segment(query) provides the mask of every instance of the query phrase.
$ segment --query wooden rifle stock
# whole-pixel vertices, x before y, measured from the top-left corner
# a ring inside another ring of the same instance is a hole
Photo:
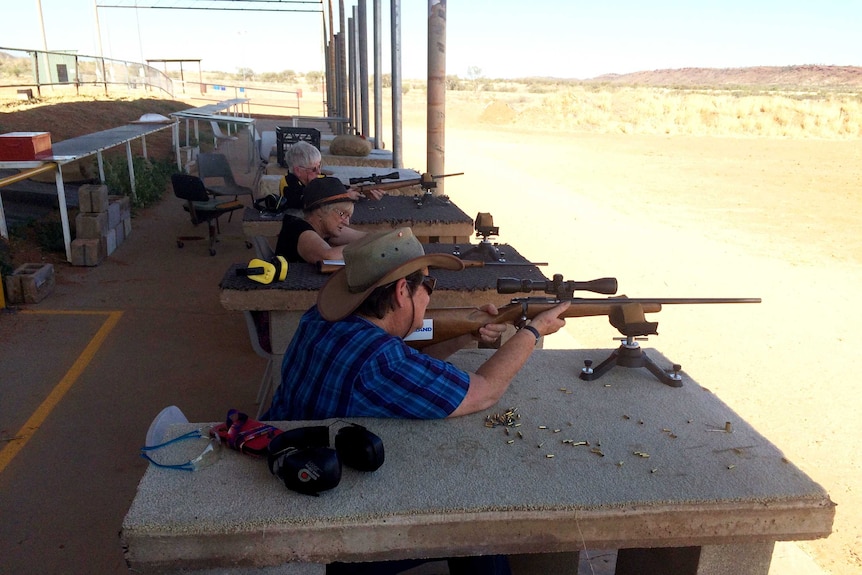
[[[482,325],[506,323],[517,324],[523,319],[531,319],[540,313],[558,305],[560,301],[553,298],[523,298],[499,308],[496,316],[472,307],[459,307],[427,309],[424,317],[433,321],[433,338],[429,340],[409,341],[410,345],[418,349],[467,334],[476,334]],[[613,297],[609,298],[572,298],[570,307],[560,316],[564,318],[585,317],[606,315],[607,316],[633,304],[640,306],[642,313],[653,313],[661,311],[663,304],[755,303],[760,303],[760,298],[638,298]]]

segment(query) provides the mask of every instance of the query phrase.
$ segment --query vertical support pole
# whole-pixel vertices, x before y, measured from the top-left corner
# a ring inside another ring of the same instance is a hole
[[[351,16],[347,22],[348,29],[347,38],[347,62],[348,66],[347,83],[348,106],[347,111],[348,125],[352,127],[356,127],[357,121],[355,110],[355,102],[356,96],[354,88],[355,76],[354,70],[355,56],[355,37],[354,20]]]
[[[391,45],[391,78],[392,134],[393,168],[399,169],[403,167],[402,138],[402,124],[403,116],[401,82],[401,21],[400,0],[391,0],[390,11]]]
[[[329,24],[326,55],[327,61],[327,108],[325,115],[330,117],[338,115],[337,110],[337,87],[335,67],[335,26],[332,0],[328,0],[328,20]]]
[[[131,189],[131,195],[133,201],[137,201],[135,179],[135,175],[134,171],[133,160],[131,148],[131,141],[126,142],[126,151],[128,166]]]
[[[352,108],[354,133],[359,133],[362,121],[361,112],[361,97],[359,53],[359,24],[358,11],[355,5],[352,10],[352,23],[349,25],[351,42],[350,48],[352,51],[351,65],[349,74],[351,86],[353,93],[353,103]]]
[[[55,180],[58,197],[63,235],[67,261],[72,263],[71,250],[71,239],[70,230],[62,171],[61,165],[56,163]]]
[[[381,29],[381,0],[373,0],[373,55],[374,77],[374,149],[380,149],[383,147],[382,120],[382,88],[381,43],[380,35]]]
[[[2,196],[0,196],[0,237],[8,239],[9,235],[2,201]]]
[[[446,34],[446,0],[429,0],[428,39],[427,115],[427,172],[434,174],[445,174],[445,86],[446,64],[445,56]],[[440,180],[434,191],[434,195],[444,195],[444,181]]]
[[[96,155],[97,157],[97,163],[100,180],[101,185],[106,183],[104,168],[104,163],[103,156],[101,151],[97,151]]]
[[[358,49],[357,53],[358,57],[359,75],[359,106],[361,122],[361,126],[360,133],[366,137],[370,135],[369,116],[369,91],[368,86],[369,82],[368,59],[367,8],[367,4],[366,0],[359,0],[358,7],[358,18],[357,23],[358,33],[357,37],[358,41]]]
[[[183,167],[181,161],[181,155],[179,139],[179,121],[175,120],[173,124],[171,129],[172,135],[172,140],[176,157],[177,170],[181,172],[183,171]]]
[[[336,66],[337,88],[336,104],[337,102],[337,115],[342,118],[347,118],[348,114],[346,102],[347,102],[346,65],[345,56],[345,35],[342,31],[335,36],[337,61]],[[337,134],[344,134],[345,123],[343,121],[338,123]]]
[[[339,110],[339,115],[345,118],[349,117],[348,101],[349,101],[348,93],[349,91],[347,69],[348,62],[347,59],[348,39],[347,28],[345,24],[345,15],[344,0],[339,0],[339,30],[340,44],[337,57],[338,59],[338,72],[341,78],[340,91],[338,100]],[[338,133],[343,134],[347,126],[343,122],[339,124],[341,128]]]

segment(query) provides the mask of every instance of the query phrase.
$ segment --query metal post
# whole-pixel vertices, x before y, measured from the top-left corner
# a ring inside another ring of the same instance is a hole
[[[401,83],[401,21],[400,0],[391,0],[390,15],[391,39],[391,61],[392,123],[392,136],[393,168],[403,168],[402,142],[402,121],[403,117]]]
[[[345,41],[343,32],[339,32],[335,36],[337,62],[336,67],[337,97],[336,99],[337,115],[342,118],[347,116],[346,103],[347,96],[346,89],[346,66],[344,54],[345,52]],[[344,134],[344,123],[339,121],[337,134]]]
[[[352,112],[354,120],[353,125],[354,133],[359,133],[362,121],[360,76],[359,53],[359,26],[358,11],[356,5],[352,9],[352,23],[350,27],[351,48],[353,56],[351,62],[351,66],[349,74],[351,86],[354,95]]]
[[[359,104],[361,123],[361,128],[360,133],[367,138],[370,134],[369,117],[369,94],[368,85],[369,81],[368,64],[367,6],[366,0],[359,0],[358,9],[358,18],[357,22],[358,32],[357,38],[359,44],[357,53],[359,70]]]
[[[354,127],[357,125],[356,108],[355,102],[356,96],[354,84],[355,82],[355,73],[354,68],[356,55],[355,54],[355,34],[354,19],[350,16],[347,23],[348,28],[347,41],[347,52],[348,56],[347,60],[348,68],[347,80],[348,86],[348,106],[347,115],[349,126]]]
[[[349,114],[348,105],[349,96],[348,95],[349,90],[347,70],[348,60],[347,62],[348,37],[345,22],[346,14],[345,16],[344,0],[339,0],[339,21],[340,49],[337,56],[338,60],[339,72],[341,80],[339,98],[339,116],[347,118]],[[342,121],[339,133],[345,133],[345,125]]]
[[[383,148],[382,139],[382,88],[381,45],[381,41],[380,36],[381,30],[381,0],[373,0],[373,54],[374,76],[374,148],[379,149]]]
[[[95,23],[97,35],[99,63],[100,63],[102,70],[102,78],[104,82],[105,95],[107,96],[109,93],[104,60],[100,25],[97,0],[94,0]]]
[[[446,32],[446,0],[429,0],[428,39],[427,115],[427,172],[434,174],[445,174],[445,81],[446,67],[445,54]],[[440,180],[434,191],[434,195],[444,195],[444,181]]]

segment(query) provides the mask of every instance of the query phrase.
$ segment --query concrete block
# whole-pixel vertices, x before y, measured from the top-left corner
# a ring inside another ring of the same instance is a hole
[[[108,210],[108,189],[106,185],[93,185],[88,184],[80,186],[78,191],[79,201],[79,211],[86,213],[100,213]]]
[[[116,229],[110,229],[102,236],[101,241],[104,247],[104,253],[108,256],[112,255],[117,248],[116,233]]]
[[[122,221],[114,228],[116,236],[116,241],[118,248],[125,240],[125,227]]]
[[[106,210],[100,213],[79,213],[76,218],[76,238],[81,239],[98,239],[105,235],[108,229],[108,214]]]
[[[76,239],[71,243],[72,259],[72,264],[78,266],[97,266],[104,260],[106,256],[103,252],[103,247],[101,239]]]
[[[14,271],[13,276],[19,277],[20,287],[20,296],[24,303],[37,303],[41,301],[54,290],[55,283],[54,268],[52,264],[47,264],[29,263],[21,266]]]
[[[123,217],[124,235],[127,239],[131,233],[132,229],[132,225],[131,216]]]
[[[121,223],[121,208],[120,203],[116,202],[109,202],[107,213],[108,213],[108,229],[112,229]]]
[[[109,198],[109,204],[115,202],[119,204],[120,208],[120,214],[121,218],[131,215],[131,200],[128,196],[114,195],[110,195]]]
[[[21,285],[20,276],[12,274],[4,278],[6,300],[8,304],[18,304],[24,302]]]

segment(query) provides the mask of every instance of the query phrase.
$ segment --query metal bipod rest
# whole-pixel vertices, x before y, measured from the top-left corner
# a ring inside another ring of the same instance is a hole
[[[579,378],[585,381],[593,381],[617,366],[632,368],[640,368],[644,367],[663,383],[671,387],[682,387],[681,364],[673,364],[670,372],[663,369],[642,350],[637,340],[646,340],[645,337],[637,337],[633,335],[629,335],[623,338],[614,338],[621,340],[621,345],[597,366],[593,368],[593,361],[589,359],[584,360],[584,367],[580,370]]]

